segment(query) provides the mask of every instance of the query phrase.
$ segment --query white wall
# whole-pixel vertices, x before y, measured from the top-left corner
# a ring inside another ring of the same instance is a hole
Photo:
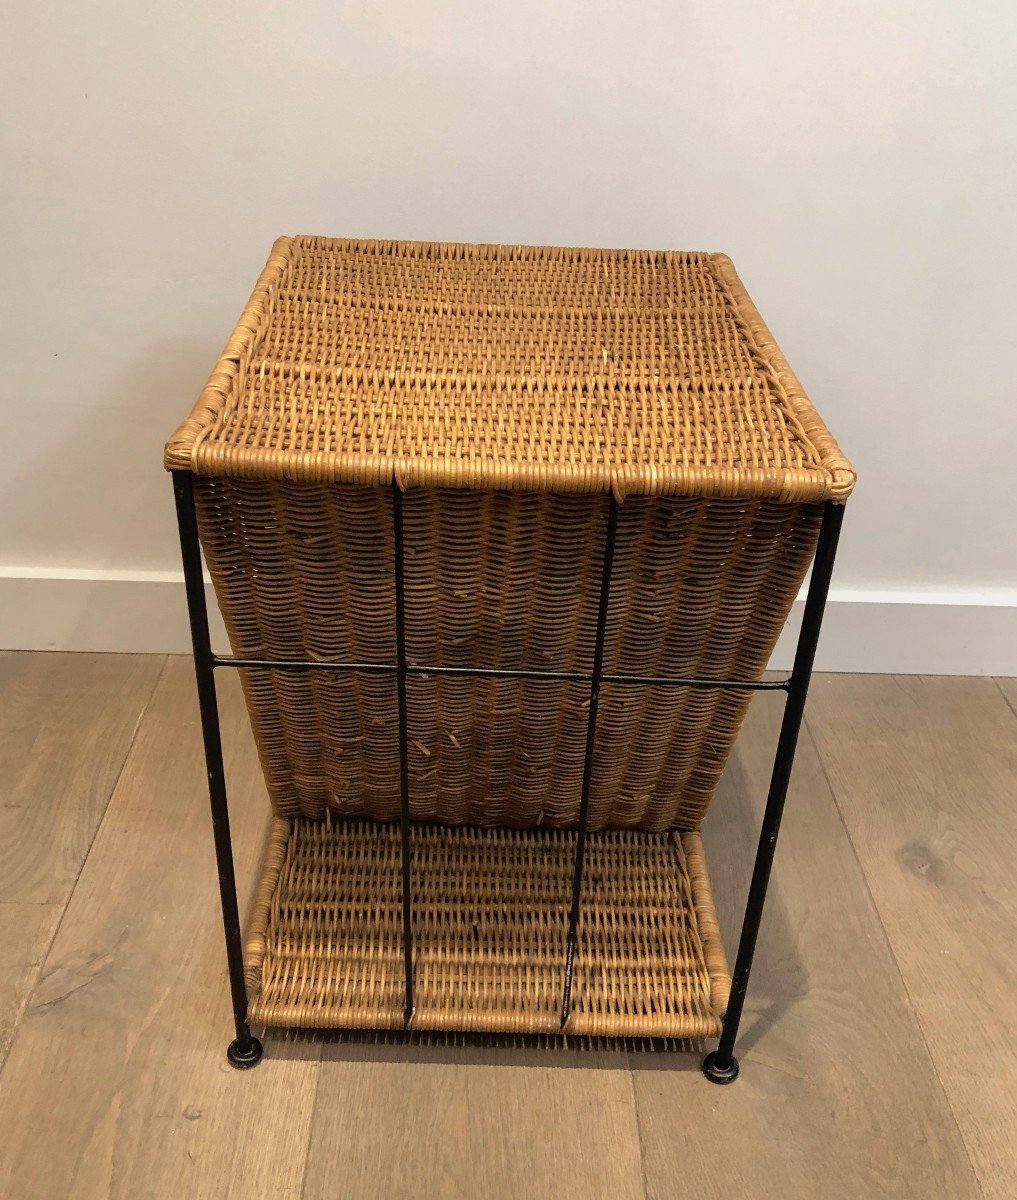
[[[0,80],[4,144],[2,368],[4,452],[0,486],[0,643],[85,645],[112,613],[78,592],[71,616],[55,616],[37,599],[40,575],[69,588],[77,572],[123,582],[178,566],[169,485],[160,468],[161,445],[200,388],[277,233],[310,232],[414,238],[725,249],[861,477],[846,527],[837,585],[855,594],[902,591],[979,621],[972,599],[1014,613],[1017,579],[1014,537],[1015,370],[1017,7],[957,0],[831,0],[827,3],[468,3],[337,4],[332,0],[182,0],[170,5],[65,2],[6,6]],[[994,651],[987,639],[969,669],[1017,671],[1017,624],[1011,646]],[[918,669],[948,669],[939,634],[908,651]],[[130,642],[150,649],[178,638],[155,614]]]

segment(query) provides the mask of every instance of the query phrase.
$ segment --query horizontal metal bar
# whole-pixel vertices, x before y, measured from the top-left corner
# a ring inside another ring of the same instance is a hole
[[[591,682],[593,676],[590,672],[407,665],[406,670],[409,675],[463,678],[482,678],[560,682]],[[731,690],[770,691],[787,690],[790,680],[746,681],[692,677],[669,677],[622,674],[603,674],[601,682],[625,685],[683,687],[705,689],[713,688]],[[214,666],[248,669],[319,670],[343,673],[394,674],[399,670],[395,664],[377,663],[239,658],[214,656]]]
[[[731,690],[774,691],[787,690],[790,679],[758,681],[754,682],[722,679],[640,676],[625,674],[604,674],[601,682],[633,685],[683,687],[703,689],[712,688]]]

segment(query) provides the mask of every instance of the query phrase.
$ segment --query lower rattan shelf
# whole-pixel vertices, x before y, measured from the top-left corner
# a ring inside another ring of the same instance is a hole
[[[415,1010],[409,1028],[497,1033],[558,1033],[575,833],[555,830],[520,830],[414,825],[412,843]],[[390,824],[274,819],[244,952],[252,1022],[269,1026],[402,1029],[404,1008],[399,826]],[[621,832],[589,835],[571,1015],[564,1032],[581,1035],[694,1038],[718,1035],[731,986],[699,834]]]

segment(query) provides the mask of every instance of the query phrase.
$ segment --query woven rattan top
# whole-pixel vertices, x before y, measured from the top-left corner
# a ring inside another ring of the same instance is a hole
[[[845,500],[855,474],[810,403],[724,255],[714,254],[342,240],[300,236],[278,240],[237,327],[189,418],[166,445],[166,466],[210,476],[381,484],[545,491],[776,497],[790,501]]]

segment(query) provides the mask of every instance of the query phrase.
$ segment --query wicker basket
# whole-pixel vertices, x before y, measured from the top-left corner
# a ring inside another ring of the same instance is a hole
[[[201,539],[235,656],[279,660],[392,662],[396,656],[392,481],[403,490],[407,657],[411,665],[590,671],[609,497],[620,503],[604,655],[606,673],[758,680],[813,555],[824,501],[845,501],[855,476],[799,386],[724,255],[281,238],[198,404],[167,446],[166,467],[194,472]],[[416,1023],[426,1027],[549,1030],[569,886],[566,861],[576,826],[587,729],[588,683],[423,676],[408,681],[410,815],[423,825],[414,843],[419,954]],[[396,686],[392,676],[252,669],[241,673],[276,820],[248,942],[252,1016],[273,1024],[392,1026],[401,1023],[397,835],[385,824],[401,812]],[[588,820],[596,834],[590,892],[605,899],[583,922],[574,1031],[695,1036],[716,1032],[728,984],[698,832],[751,692],[603,685]]]

